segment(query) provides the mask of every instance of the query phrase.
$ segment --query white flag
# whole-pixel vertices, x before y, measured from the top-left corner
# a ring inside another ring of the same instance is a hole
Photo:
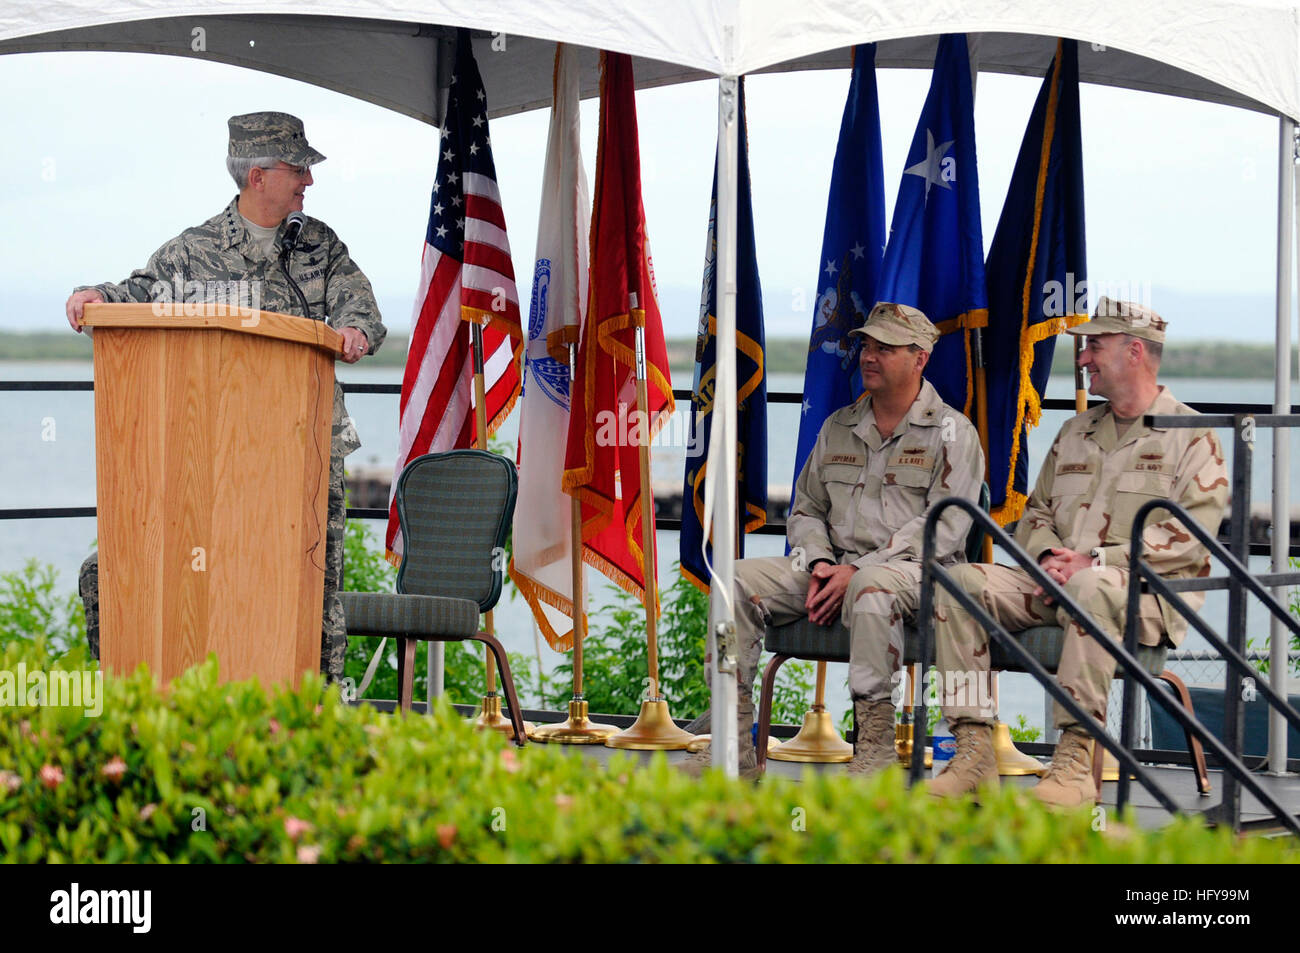
[[[510,576],[528,601],[540,629],[552,648],[563,652],[573,645],[571,499],[561,488],[570,403],[570,346],[577,344],[588,294],[588,234],[590,207],[587,181],[581,158],[577,52],[566,45],[559,45],[556,52],[554,98],[544,173],[526,353],[518,454],[519,490],[514,523]]]

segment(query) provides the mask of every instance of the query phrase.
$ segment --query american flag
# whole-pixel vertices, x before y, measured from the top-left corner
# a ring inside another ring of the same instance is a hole
[[[471,321],[483,324],[487,432],[490,436],[507,417],[520,393],[523,333],[509,245],[491,151],[486,96],[466,30],[458,31],[455,69],[451,80],[422,259],[420,293],[413,313],[411,338],[401,394],[398,453],[390,499],[386,546],[388,558],[397,563],[402,552],[395,498],[397,477],[408,462],[424,454],[471,446],[476,433],[472,383]]]

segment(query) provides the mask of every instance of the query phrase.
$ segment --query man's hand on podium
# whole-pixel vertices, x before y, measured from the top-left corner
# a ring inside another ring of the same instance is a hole
[[[65,307],[66,314],[71,328],[79,333],[82,331],[83,311],[85,303],[102,303],[104,299],[98,290],[92,289],[74,292],[67,300]]]
[[[348,363],[355,363],[369,351],[368,339],[364,332],[357,328],[351,327],[345,327],[340,332],[343,338],[343,347],[342,360]]]

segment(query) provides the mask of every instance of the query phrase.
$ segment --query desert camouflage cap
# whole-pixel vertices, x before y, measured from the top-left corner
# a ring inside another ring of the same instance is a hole
[[[850,335],[870,336],[882,343],[897,346],[914,344],[930,353],[939,336],[938,330],[923,312],[910,306],[880,301],[874,306],[863,326],[852,331]]]
[[[243,158],[273,157],[292,165],[310,166],[323,161],[326,157],[311,147],[306,140],[302,120],[289,114],[277,112],[257,112],[232,117],[228,120],[229,134],[228,156]]]
[[[1099,299],[1095,314],[1090,321],[1068,329],[1068,334],[1094,336],[1115,333],[1124,333],[1156,342],[1165,342],[1167,322],[1152,310],[1132,302],[1114,300],[1103,296]]]

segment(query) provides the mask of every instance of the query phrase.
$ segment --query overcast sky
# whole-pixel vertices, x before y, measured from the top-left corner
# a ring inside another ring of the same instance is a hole
[[[389,329],[408,330],[435,163],[435,130],[415,120],[300,82],[208,62],[142,54],[50,53],[0,56],[0,120],[8,134],[0,158],[0,328],[64,329],[63,302],[73,285],[122,279],[168,237],[219,212],[236,191],[224,168],[228,115],[266,109],[289,111],[303,118],[310,143],[328,156],[306,197],[306,211],[334,227],[373,282]],[[1082,95],[1089,276],[1094,287],[1150,289],[1151,303],[1171,320],[1172,336],[1271,341],[1275,265],[1277,120],[1260,113],[1085,85]],[[832,161],[849,76],[847,70],[757,76],[748,80],[749,133],[760,273],[766,295],[768,336],[807,337]],[[640,91],[637,95],[647,223],[669,336],[694,335],[716,134],[716,82]],[[549,110],[492,121],[492,139],[521,298],[525,309],[531,281],[539,187]],[[1039,80],[984,74],[976,91],[976,131],[985,242],[990,242]],[[879,72],[887,201],[891,207],[929,79],[929,71]],[[584,153],[590,176],[595,158],[595,100],[583,103]]]

